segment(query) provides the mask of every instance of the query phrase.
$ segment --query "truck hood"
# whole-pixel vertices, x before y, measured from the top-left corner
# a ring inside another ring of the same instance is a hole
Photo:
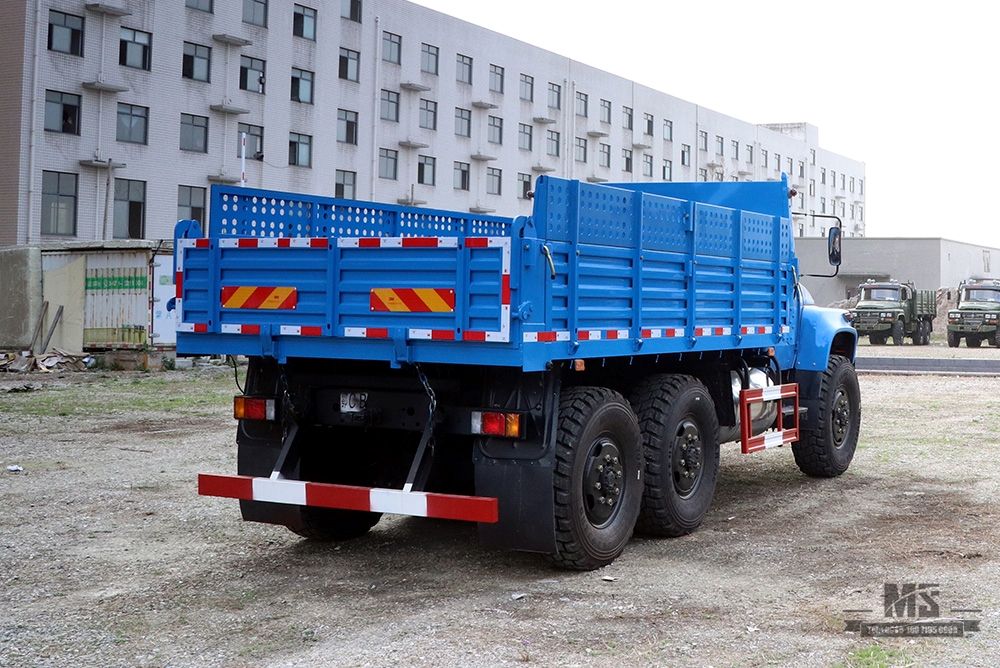
[[[902,307],[901,302],[895,301],[859,301],[855,308],[859,310],[882,310],[901,309]]]
[[[1000,310],[1000,303],[994,302],[964,302],[959,305],[959,310],[972,311],[995,312]]]

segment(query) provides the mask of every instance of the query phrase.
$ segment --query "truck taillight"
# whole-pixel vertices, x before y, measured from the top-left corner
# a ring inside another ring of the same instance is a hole
[[[276,403],[274,399],[261,398],[242,396],[234,396],[234,419],[267,420],[271,421],[275,420],[275,407]]]
[[[471,415],[471,433],[476,434],[521,438],[521,415],[517,413],[491,412],[480,412],[474,411]]]

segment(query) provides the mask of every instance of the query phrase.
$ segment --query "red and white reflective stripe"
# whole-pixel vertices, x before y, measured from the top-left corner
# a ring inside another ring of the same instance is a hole
[[[373,488],[291,480],[233,475],[200,474],[198,478],[199,494],[203,495],[293,505],[320,507],[489,523],[498,523],[498,502],[497,498],[441,494],[426,492],[407,492],[395,489]]]
[[[178,322],[175,329],[179,332],[196,333],[204,333],[208,332],[208,325],[205,323],[198,323]]]
[[[562,342],[568,342],[570,339],[570,333],[566,331],[551,332],[523,332],[523,341],[527,343],[539,343]]]
[[[307,336],[322,336],[323,332],[323,328],[320,326],[306,326],[282,325],[280,328],[280,335]]]
[[[695,337],[722,336],[730,335],[732,331],[731,327],[695,327]]]
[[[758,334],[771,334],[773,330],[772,326],[768,325],[769,326],[743,326],[740,328],[741,334],[745,335]]]
[[[789,325],[782,325],[780,329],[780,330],[782,334],[790,332],[791,328]]]
[[[329,239],[325,237],[236,237],[219,239],[218,243],[221,248],[329,248]]]
[[[408,338],[419,340],[443,340],[452,341],[456,338],[454,330],[428,329],[408,329]]]
[[[640,332],[643,338],[669,338],[684,337],[684,328],[668,328],[666,329],[644,329]]]
[[[741,438],[741,449],[744,454],[754,453],[767,448],[774,447],[799,440],[799,403],[797,382],[780,385],[753,389],[741,390],[739,403]],[[789,429],[783,429],[783,412],[779,403],[776,425],[779,430],[751,437],[752,421],[749,405],[769,401],[780,401],[784,399],[793,399],[793,426]]]
[[[337,239],[337,246],[341,248],[458,248],[458,237],[344,237]]]
[[[221,333],[237,334],[260,334],[260,325],[234,324],[221,324],[220,329]]]
[[[578,340],[611,340],[628,339],[630,334],[629,330],[624,329],[618,330],[578,330],[577,335]]]
[[[389,336],[387,328],[344,327],[344,336],[348,338],[362,338],[385,339]]]

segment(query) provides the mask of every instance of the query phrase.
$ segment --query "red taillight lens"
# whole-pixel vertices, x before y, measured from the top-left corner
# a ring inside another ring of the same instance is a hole
[[[275,399],[270,399],[240,396],[236,396],[234,399],[234,419],[269,420],[273,421],[275,418]]]
[[[472,433],[494,436],[502,436],[516,438],[521,438],[521,415],[517,413],[487,412],[472,412]]]

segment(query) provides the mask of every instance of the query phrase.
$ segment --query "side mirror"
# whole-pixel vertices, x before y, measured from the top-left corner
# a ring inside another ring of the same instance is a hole
[[[830,227],[828,238],[828,254],[830,266],[840,267],[842,258],[841,247],[842,229],[838,226]]]

